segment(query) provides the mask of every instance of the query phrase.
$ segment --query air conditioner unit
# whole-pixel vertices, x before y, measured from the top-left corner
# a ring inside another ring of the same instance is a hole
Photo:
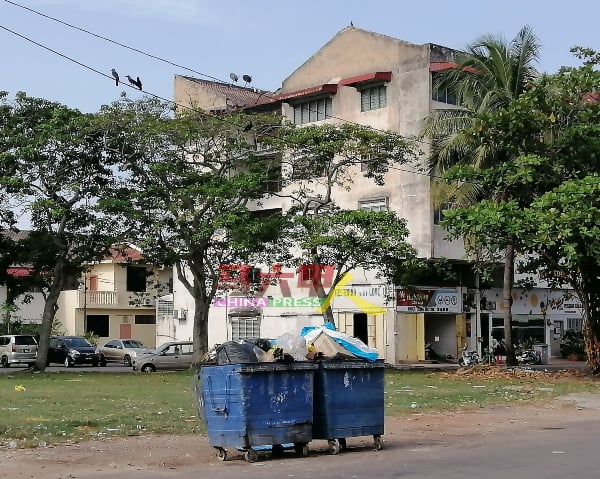
[[[152,297],[144,297],[142,301],[143,306],[154,306],[155,302],[155,299]]]

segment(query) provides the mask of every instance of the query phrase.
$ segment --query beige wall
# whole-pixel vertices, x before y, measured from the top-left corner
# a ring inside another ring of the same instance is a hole
[[[55,320],[60,322],[61,331],[67,334],[80,335],[85,334],[85,315],[109,315],[109,336],[99,338],[101,344],[107,340],[120,337],[121,325],[131,325],[131,337],[141,340],[146,346],[153,347],[157,346],[157,324],[135,324],[135,315],[156,315],[156,308],[154,298],[166,293],[157,290],[152,276],[149,277],[147,291],[138,295],[127,291],[127,272],[126,263],[108,261],[92,265],[89,271],[82,276],[82,284],[85,279],[89,289],[91,276],[97,278],[97,286],[95,290],[88,289],[85,295],[83,289],[63,291],[59,298],[59,307]],[[167,284],[172,275],[172,268],[157,268],[147,265],[147,269],[153,271],[159,283]],[[138,302],[131,304],[129,303],[137,298],[150,298],[150,304],[144,305]]]

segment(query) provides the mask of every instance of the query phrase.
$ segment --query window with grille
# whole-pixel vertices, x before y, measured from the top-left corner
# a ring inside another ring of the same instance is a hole
[[[387,107],[387,93],[385,85],[377,85],[379,86],[374,86],[361,90],[361,111],[363,112]]]
[[[252,316],[250,317],[231,317],[232,339],[234,341],[250,338],[260,338],[260,316]]]
[[[577,331],[582,331],[583,325],[583,319],[581,318],[567,318],[567,329],[571,329]]]
[[[294,104],[294,124],[303,124],[311,122],[320,121],[332,116],[333,112],[332,107],[332,101],[331,97],[324,97],[322,98],[314,99],[307,101]]]
[[[359,210],[366,211],[389,211],[388,200],[387,196],[381,198],[376,198],[359,201]]]

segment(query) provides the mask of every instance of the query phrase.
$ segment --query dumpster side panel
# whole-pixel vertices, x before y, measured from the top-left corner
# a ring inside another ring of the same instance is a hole
[[[323,363],[315,373],[313,439],[330,439],[369,435],[382,435],[384,431],[384,368],[381,364],[349,362]]]
[[[246,406],[250,418],[247,424],[247,430],[250,444],[255,445],[281,444],[295,442],[308,442],[312,439],[313,377],[313,371],[275,371],[243,374],[242,401]]]
[[[247,431],[246,409],[241,399],[242,391],[242,385],[240,376],[237,372],[235,366],[229,366],[203,367],[200,372],[201,393],[200,406],[203,410],[203,416],[206,426],[209,444],[213,446],[243,448],[250,447]]]
[[[314,367],[307,368],[301,365],[285,367],[275,364],[271,366],[263,364],[255,366],[244,364],[203,367],[199,374],[203,415],[206,424],[209,444],[216,447],[225,447],[248,448],[254,446],[293,443],[306,443],[312,440]]]

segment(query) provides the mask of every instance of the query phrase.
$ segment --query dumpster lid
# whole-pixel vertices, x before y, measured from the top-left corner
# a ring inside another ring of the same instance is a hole
[[[265,362],[263,363],[254,363],[252,364],[248,363],[240,365],[239,372],[242,373],[268,372],[273,371],[285,371],[308,370],[314,370],[318,368],[317,364],[310,362],[299,362],[279,363]]]

